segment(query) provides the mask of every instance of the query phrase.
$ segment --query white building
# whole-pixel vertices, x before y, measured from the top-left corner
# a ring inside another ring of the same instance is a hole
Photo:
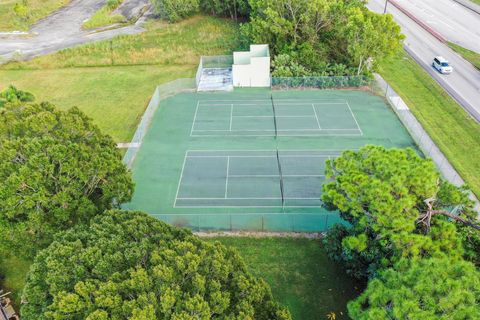
[[[268,45],[262,44],[260,45],[250,45],[250,51],[244,52],[234,52],[233,56],[211,56],[201,57],[196,77],[197,91],[229,91],[236,87],[270,87],[271,82],[270,73],[270,57]]]
[[[260,45],[250,45],[250,51],[246,52],[234,52],[233,57],[232,73],[233,87],[270,87],[270,57],[268,45],[262,44]]]

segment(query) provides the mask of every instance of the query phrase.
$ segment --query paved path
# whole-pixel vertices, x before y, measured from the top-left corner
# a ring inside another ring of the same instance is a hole
[[[471,114],[476,120],[480,122],[480,72],[472,65],[462,58],[447,46],[441,42],[400,11],[394,5],[389,5],[387,11],[392,14],[406,36],[405,45],[407,50],[438,83],[463,106],[465,110]],[[455,71],[449,75],[442,75],[435,71],[431,66],[432,60],[437,55],[443,56],[450,61]],[[384,4],[384,0],[370,0],[367,6],[373,11],[378,12],[383,12]]]
[[[29,59],[33,57],[50,53],[82,43],[106,39],[122,34],[134,34],[144,31],[143,26],[145,20],[145,16],[141,18],[133,25],[101,32],[90,32],[81,29],[82,23],[106,3],[106,0],[73,0],[70,4],[57,11],[35,24],[30,31],[30,36],[3,36],[0,40],[0,56],[4,61],[19,55],[23,59]],[[148,4],[147,0],[141,0]]]

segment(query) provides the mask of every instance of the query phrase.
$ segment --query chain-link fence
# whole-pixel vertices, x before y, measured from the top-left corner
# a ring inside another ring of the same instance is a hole
[[[372,90],[378,94],[384,96],[405,127],[407,129],[421,151],[427,156],[431,158],[444,178],[451,183],[457,186],[461,186],[465,184],[464,180],[461,177],[442,152],[424,129],[418,120],[417,120],[401,97],[394,90],[378,73],[374,75],[375,80],[372,84]],[[476,210],[480,210],[480,205],[479,201],[474,194],[470,191],[470,197],[475,203]]]
[[[178,93],[189,91],[195,91],[196,88],[195,79],[191,78],[182,78],[184,79],[179,79],[157,86],[151,99],[143,115],[135,133],[124,156],[123,161],[128,168],[131,168],[144,137],[149,127],[153,117],[162,100]]]
[[[291,89],[295,90],[302,89],[332,89],[351,88],[366,87],[370,86],[372,79],[364,76],[322,76],[320,77],[272,77],[271,81],[271,85],[273,89],[287,90]]]
[[[422,126],[409,109],[403,100],[387,82],[379,75],[375,73],[375,78],[377,87],[376,91],[386,98],[393,110],[406,128],[422,152],[433,160],[444,177],[453,184],[459,186],[464,184],[463,180],[447,159],[436,145]]]
[[[202,56],[199,63],[196,74],[196,79],[195,77],[197,87],[198,87],[205,69],[220,69],[231,68],[233,64],[233,55],[223,55],[221,56]]]
[[[379,75],[375,73],[376,87],[376,91],[387,99],[393,110],[397,115],[423,153],[434,161],[444,178],[456,186],[460,186],[464,184],[463,180],[431,138],[409,109],[403,100],[387,82]]]
[[[307,214],[299,213],[265,214],[256,213],[252,214],[244,213],[246,214],[152,214],[152,216],[177,227],[188,228],[194,231],[200,232],[205,231],[249,231],[266,232],[274,230],[277,232],[325,232],[334,225],[338,223],[348,225],[346,221],[342,220],[337,213],[326,212],[326,213]]]

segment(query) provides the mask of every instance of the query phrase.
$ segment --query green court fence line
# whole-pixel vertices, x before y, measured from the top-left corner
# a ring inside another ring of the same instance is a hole
[[[249,231],[266,232],[274,230],[277,232],[325,232],[335,224],[349,225],[346,221],[342,220],[337,213],[311,214],[290,213],[258,214],[254,214],[157,214],[150,214],[153,216],[165,222],[178,227],[187,228],[197,232],[234,231]]]
[[[372,82],[371,78],[364,76],[324,76],[320,77],[271,77],[271,85],[273,89],[278,89],[285,90],[294,89],[294,90],[311,88],[320,89],[330,89],[351,88],[367,86],[370,86]]]
[[[123,158],[123,163],[131,170],[132,166],[142,142],[146,134],[157,109],[160,105],[160,101],[181,92],[193,92],[196,88],[195,79],[191,78],[182,78],[157,86],[151,99],[143,115],[128,149],[127,150]]]

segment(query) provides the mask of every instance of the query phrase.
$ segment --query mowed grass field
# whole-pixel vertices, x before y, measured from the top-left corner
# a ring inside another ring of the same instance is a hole
[[[455,101],[432,79],[428,73],[409,57],[403,50],[397,56],[382,63],[379,72],[390,84],[394,89],[404,100],[416,117],[449,160],[476,195],[480,197],[480,147],[480,125],[467,114],[456,101]]]
[[[49,101],[64,109],[77,106],[95,121],[98,126],[118,142],[129,141],[133,135],[139,120],[156,86],[176,79],[194,76],[200,56],[230,53],[238,46],[237,40],[238,26],[226,20],[209,17],[195,17],[177,24],[168,24],[158,21],[150,23],[146,32],[140,35],[122,36],[108,40],[64,50],[55,54],[44,56],[27,62],[15,63],[0,66],[0,88],[12,84],[24,90],[30,91],[37,97],[37,101]]]
[[[125,142],[130,140],[154,90],[157,84],[170,81],[177,78],[193,76],[192,66],[165,66],[153,65],[151,66],[137,66],[78,68],[0,71],[0,87],[6,86],[11,83],[19,88],[30,91],[35,94],[37,101],[50,101],[62,109],[68,109],[74,106],[78,107],[89,116],[93,118],[95,123],[105,132],[109,134],[118,142]]]
[[[54,11],[64,6],[70,2],[70,0],[27,0],[27,15],[23,18],[14,13],[14,7],[16,3],[22,3],[22,1],[14,0],[0,0],[0,31],[27,31],[32,24],[45,17]]]
[[[328,319],[327,314],[334,313],[337,320],[344,319],[349,319],[346,312],[347,302],[353,299],[361,293],[364,285],[347,276],[341,267],[329,260],[323,247],[321,240],[316,239],[292,238],[257,238],[235,237],[220,237],[209,239],[237,249],[243,258],[249,270],[256,276],[262,278],[271,286],[272,292],[276,300],[289,309],[294,319],[299,320],[313,320]]]

